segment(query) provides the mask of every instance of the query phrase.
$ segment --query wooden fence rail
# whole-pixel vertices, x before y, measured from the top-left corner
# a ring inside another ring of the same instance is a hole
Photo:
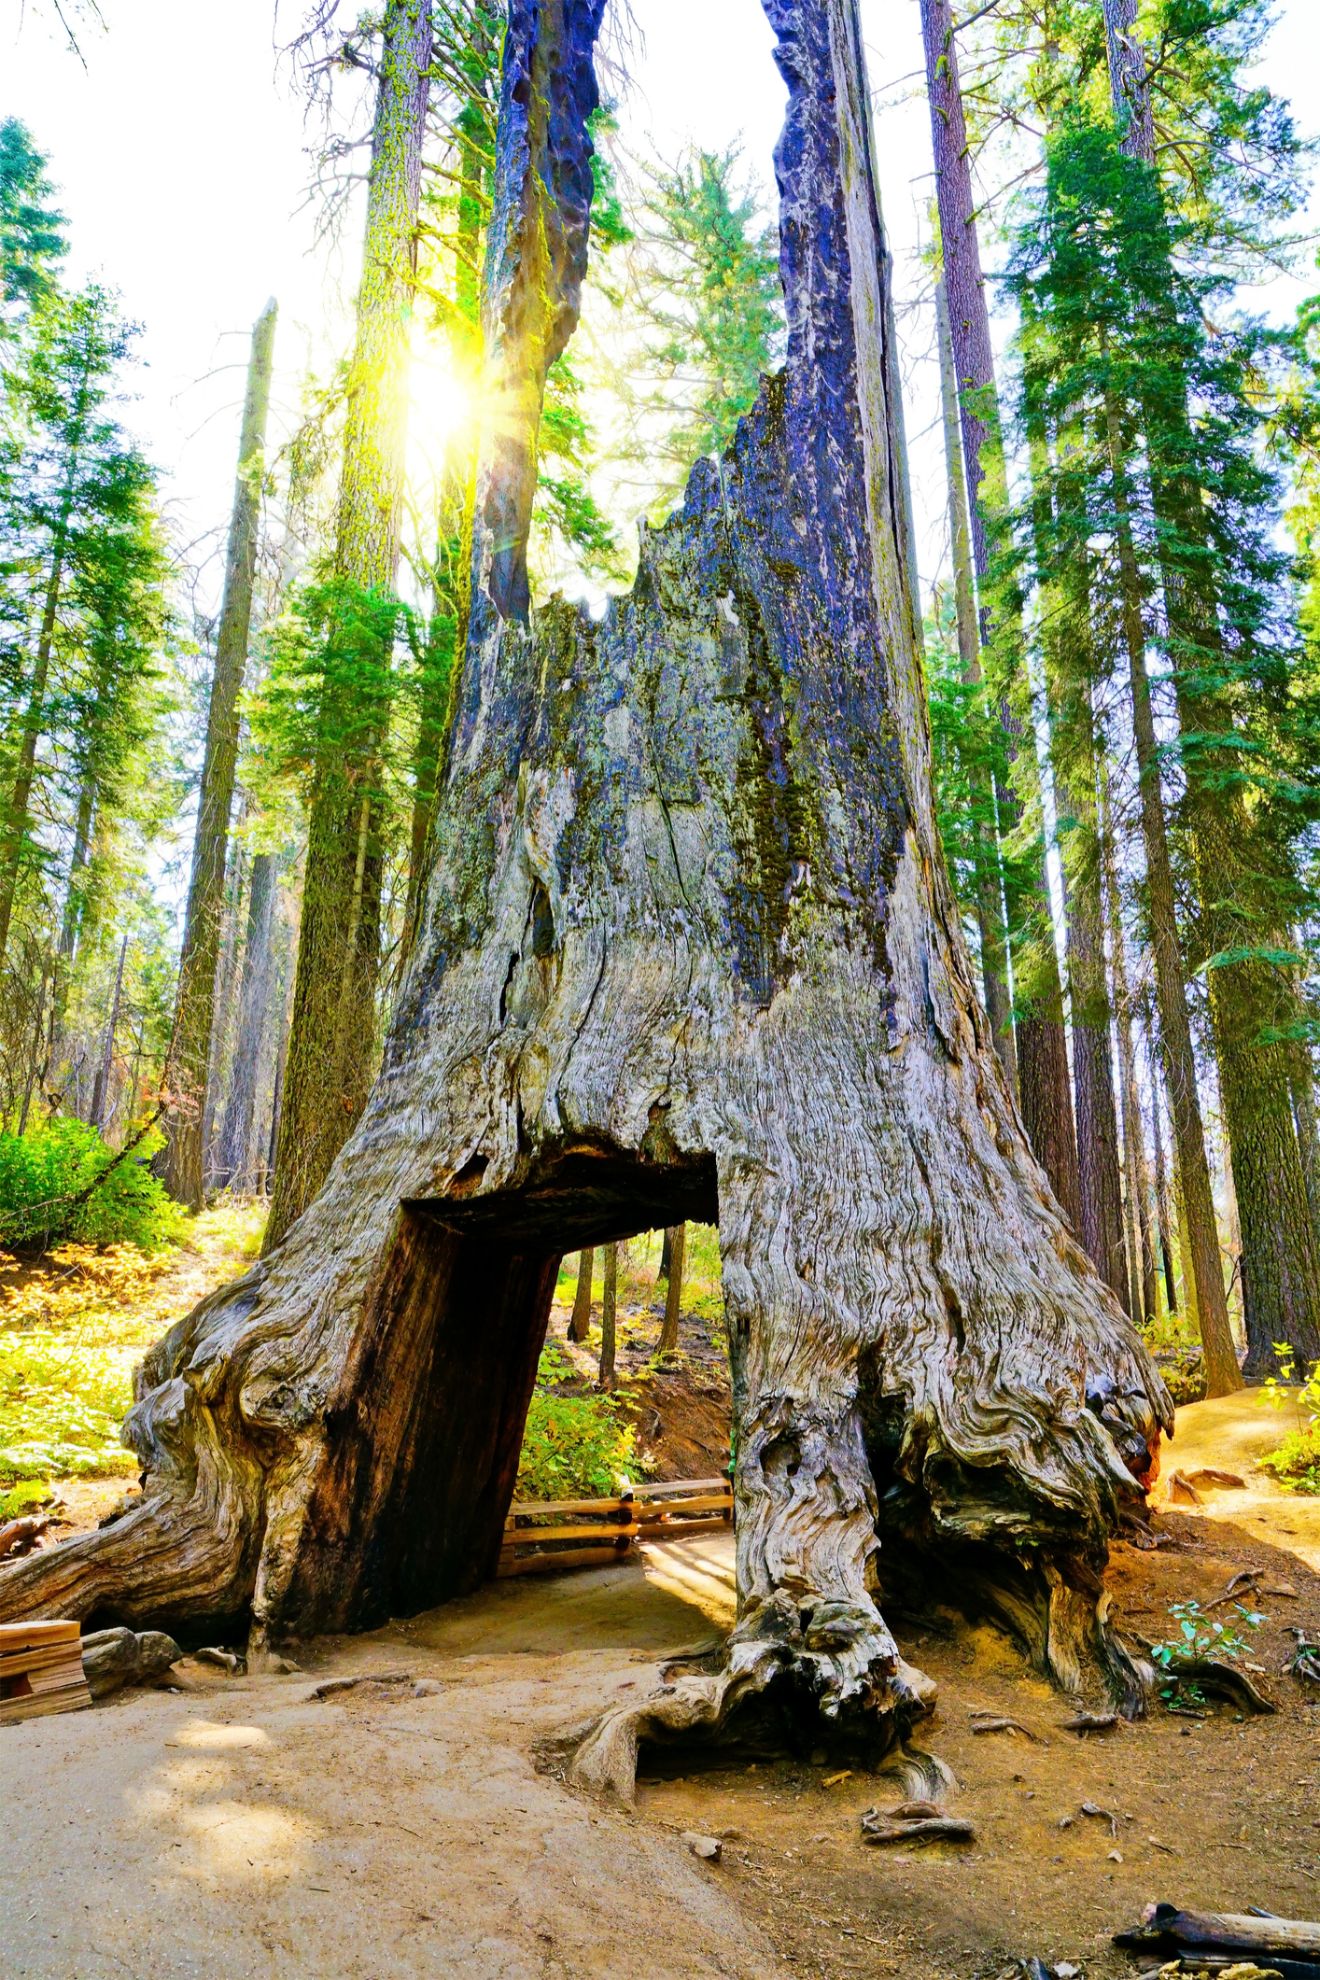
[[[637,1485],[615,1498],[538,1503],[514,1501],[507,1519],[496,1576],[503,1577],[617,1563],[631,1555],[638,1540],[660,1542],[733,1528],[733,1495],[728,1477]]]

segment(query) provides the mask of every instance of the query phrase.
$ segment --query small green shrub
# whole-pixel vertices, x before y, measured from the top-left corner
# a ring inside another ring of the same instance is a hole
[[[576,1375],[571,1361],[558,1346],[548,1343],[543,1352],[526,1425],[515,1496],[536,1501],[614,1496],[636,1467],[634,1430],[620,1418],[620,1399],[613,1394],[563,1394],[558,1387]]]
[[[95,1128],[74,1118],[59,1118],[28,1129],[23,1135],[0,1133],[0,1246],[50,1245],[66,1238],[89,1244],[129,1243],[147,1251],[160,1250],[181,1237],[188,1217],[146,1165],[161,1142],[159,1134],[146,1135],[131,1154],[111,1168],[115,1156]],[[78,1200],[95,1183],[85,1201]]]
[[[1178,1626],[1176,1637],[1152,1646],[1152,1656],[1161,1673],[1161,1697],[1170,1708],[1204,1703],[1202,1690],[1188,1668],[1203,1660],[1236,1661],[1251,1650],[1254,1634],[1267,1617],[1235,1603],[1233,1616],[1220,1618],[1207,1613],[1195,1599],[1171,1603],[1169,1613]]]
[[[1258,1461],[1262,1469],[1269,1471],[1283,1490],[1320,1497],[1320,1361],[1313,1364],[1305,1381],[1300,1382],[1294,1349],[1287,1343],[1275,1343],[1275,1351],[1280,1373],[1265,1380],[1260,1397],[1265,1406],[1278,1410],[1293,1408],[1297,1424],[1277,1448]]]
[[[1261,1467],[1269,1471],[1283,1490],[1308,1495],[1320,1496],[1320,1432],[1312,1428],[1290,1432],[1278,1448],[1260,1460]]]

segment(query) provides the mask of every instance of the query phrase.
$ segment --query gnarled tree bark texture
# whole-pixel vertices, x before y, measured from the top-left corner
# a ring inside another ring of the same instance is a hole
[[[734,1377],[739,1618],[723,1668],[604,1721],[577,1754],[582,1778],[629,1790],[638,1741],[757,1722],[882,1748],[928,1703],[930,1686],[902,1662],[878,1604],[878,1566],[986,1605],[1018,1631],[1042,1667],[1076,1687],[1088,1662],[1132,1683],[1106,1628],[1101,1573],[1113,1524],[1134,1509],[1169,1402],[1141,1344],[1069,1231],[1022,1133],[973,986],[933,821],[924,690],[906,598],[885,279],[855,0],[766,0],[791,101],[778,157],[790,354],[721,461],[698,464],[679,514],[644,539],[638,583],[598,621],[558,601],[524,621],[519,550],[534,486],[533,390],[572,323],[586,256],[594,41],[604,0],[512,0],[499,143],[499,214],[486,275],[488,346],[513,373],[527,428],[488,447],[477,514],[472,619],[427,907],[378,1084],[322,1195],[271,1257],[178,1325],[149,1357],[128,1432],[148,1474],[144,1504],[105,1530],[13,1568],[0,1582],[0,1616],[47,1610],[186,1624],[248,1616],[256,1639],[363,1624],[470,1589],[494,1568],[560,1254],[684,1220],[718,1221]]]

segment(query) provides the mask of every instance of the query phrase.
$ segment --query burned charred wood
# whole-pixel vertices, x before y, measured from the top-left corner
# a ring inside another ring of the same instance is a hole
[[[745,1736],[884,1755],[930,1704],[934,1687],[901,1658],[880,1606],[880,1570],[904,1561],[1013,1630],[1039,1667],[1073,1693],[1092,1683],[1135,1710],[1143,1687],[1109,1625],[1102,1580],[1109,1536],[1141,1495],[1169,1401],[1144,1347],[1074,1239],[1027,1144],[976,995],[934,822],[924,685],[912,597],[892,321],[856,0],[766,0],[791,97],[778,163],[789,352],[722,460],[699,463],[678,514],[644,537],[637,585],[598,621],[558,601],[524,618],[523,542],[543,363],[572,327],[590,191],[591,56],[603,0],[511,0],[486,305],[488,343],[511,417],[480,471],[469,638],[436,823],[433,872],[378,1085],[321,1196],[258,1269],[184,1319],[148,1357],[127,1434],[147,1476],[143,1503],[111,1527],[0,1575],[0,1612],[251,1622],[253,1642],[369,1624],[471,1590],[495,1569],[560,1255],[688,1221],[718,1223],[734,1383],[739,1618],[722,1665],[608,1714],[577,1753],[578,1779],[631,1794],[639,1743]]]

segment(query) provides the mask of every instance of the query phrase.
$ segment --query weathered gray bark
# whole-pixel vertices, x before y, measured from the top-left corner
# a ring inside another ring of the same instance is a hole
[[[225,898],[225,882],[239,737],[239,701],[248,652],[264,472],[264,452],[278,305],[267,303],[253,330],[234,497],[229,530],[223,599],[217,635],[174,1028],[167,1078],[172,1100],[165,1121],[166,1142],[157,1166],[173,1196],[197,1210],[204,1198],[204,1149],[207,1095]]]
[[[495,1564],[561,1253],[684,1220],[718,1221],[734,1380],[739,1618],[722,1671],[607,1718],[577,1756],[581,1777],[628,1791],[639,1739],[726,1731],[766,1698],[803,1733],[881,1749],[929,1702],[930,1686],[903,1663],[878,1605],[881,1538],[887,1572],[1001,1616],[1064,1685],[1098,1667],[1131,1699],[1135,1676],[1108,1633],[1101,1572],[1114,1523],[1135,1507],[1168,1399],[1143,1347],[1069,1232],[1020,1128],[973,987],[932,819],[928,728],[908,595],[894,444],[895,355],[889,340],[860,34],[853,0],[766,0],[791,98],[778,160],[790,352],[722,462],[697,466],[680,513],[644,539],[638,584],[598,621],[559,602],[521,623],[518,548],[533,486],[534,439],[498,436],[482,470],[471,632],[424,916],[379,1081],[321,1196],[271,1257],[180,1323],[148,1357],[128,1434],[148,1476],[143,1504],[114,1525],[0,1575],[0,1611],[251,1620],[255,1642],[416,1609],[476,1584]],[[535,417],[524,375],[568,337],[585,260],[591,177],[584,123],[597,98],[589,60],[603,0],[511,0],[499,150],[499,231],[488,262],[488,346]]]

